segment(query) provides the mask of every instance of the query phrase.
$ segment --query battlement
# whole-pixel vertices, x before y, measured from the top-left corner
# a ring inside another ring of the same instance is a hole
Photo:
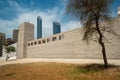
[[[65,39],[64,38],[64,34],[56,34],[58,35],[54,35],[52,36],[39,39],[30,41],[27,42],[27,46],[29,47],[35,45],[33,46],[37,45],[40,45],[48,43],[57,41]]]

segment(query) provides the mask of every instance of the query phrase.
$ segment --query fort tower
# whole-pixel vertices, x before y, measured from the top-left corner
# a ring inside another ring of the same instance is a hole
[[[34,24],[32,24],[28,22],[25,22],[19,26],[18,39],[18,44],[17,57],[18,59],[22,58],[26,58],[27,54],[27,49],[26,45],[27,47],[27,42],[31,40],[34,40]]]

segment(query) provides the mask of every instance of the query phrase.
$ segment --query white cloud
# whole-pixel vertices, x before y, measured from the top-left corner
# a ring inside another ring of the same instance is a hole
[[[63,16],[64,14],[62,10],[61,11],[56,7],[50,10],[49,9],[45,11],[36,10],[34,11],[27,11],[26,13],[26,11],[20,14],[16,19],[9,21],[4,20],[0,20],[0,32],[6,33],[7,37],[13,36],[12,35],[12,30],[16,28],[18,28],[18,27],[21,23],[29,21],[29,22],[34,24],[35,26],[35,38],[37,34],[36,33],[36,28],[37,24],[36,26],[37,20],[37,16],[41,16],[42,17],[43,31],[43,36],[48,36],[52,35],[52,25],[53,21],[57,21],[60,22],[62,30],[62,32],[65,31],[79,27],[80,27],[80,25],[79,21],[72,21],[74,20],[70,21],[70,20],[66,23],[62,21],[62,20],[64,16]]]
[[[78,21],[70,20],[72,21],[67,21],[69,22],[61,24],[62,26],[61,27],[63,32],[77,28],[81,27],[81,23]]]
[[[17,22],[15,20],[11,21],[4,20],[0,20],[0,32],[1,32],[5,33],[7,37],[11,37],[12,33],[12,30],[16,28],[18,27],[15,27],[17,24],[13,22]]]
[[[15,8],[19,11],[22,11],[22,9],[20,5],[15,1],[12,0],[8,0],[9,5],[13,8]]]

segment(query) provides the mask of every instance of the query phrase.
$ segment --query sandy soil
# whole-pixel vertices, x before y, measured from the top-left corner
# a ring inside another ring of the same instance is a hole
[[[38,58],[29,58],[21,59],[17,59],[14,57],[11,58],[7,61],[5,61],[5,58],[0,58],[0,66],[8,64],[14,64],[21,63],[25,63],[38,62],[52,62],[65,63],[79,64],[87,64],[91,63],[98,64],[103,64],[103,60],[101,59],[52,59]],[[113,60],[109,59],[108,62],[109,64],[118,65],[120,66],[120,60]]]

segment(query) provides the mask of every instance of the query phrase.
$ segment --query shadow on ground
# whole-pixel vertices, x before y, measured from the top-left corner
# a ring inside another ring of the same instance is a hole
[[[107,67],[109,68],[105,68],[103,64],[89,64],[85,65],[78,65],[74,66],[72,70],[67,73],[73,74],[76,73],[88,73],[101,72],[107,70],[109,70],[111,68],[119,68],[120,66],[112,65],[111,64]]]

